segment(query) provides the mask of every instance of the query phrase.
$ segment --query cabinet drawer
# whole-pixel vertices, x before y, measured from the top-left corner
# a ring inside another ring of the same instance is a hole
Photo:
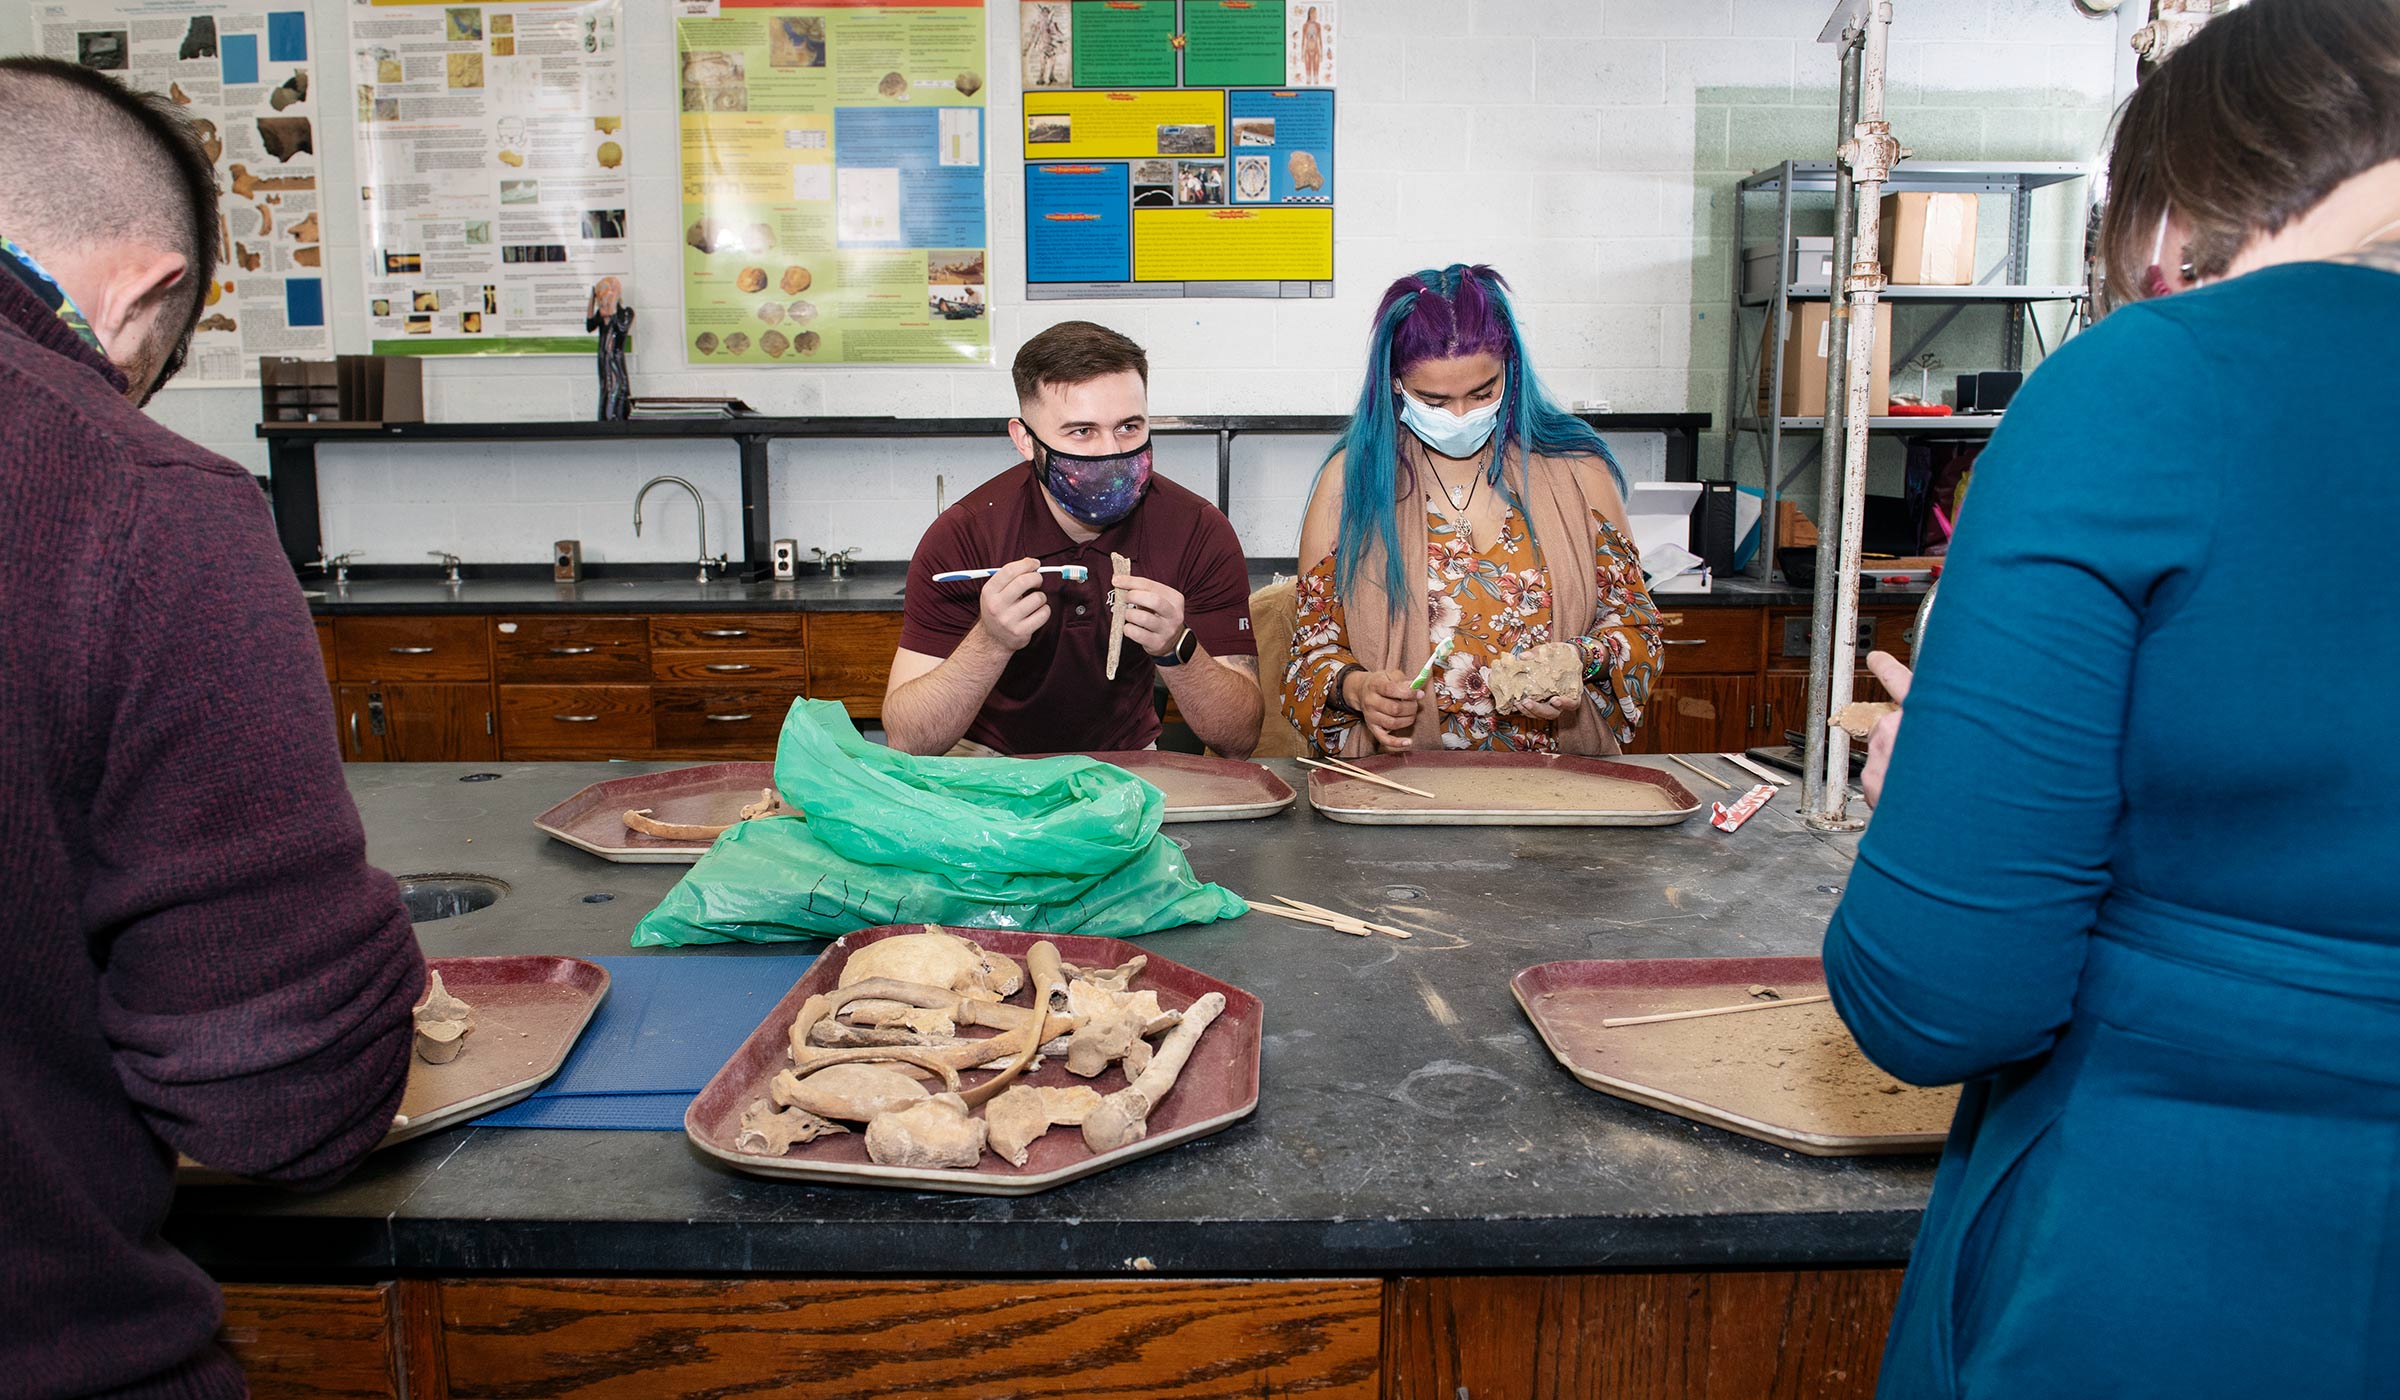
[[[343,617],[335,620],[335,645],[339,678],[351,682],[386,680],[478,680],[490,677],[489,645],[484,618],[470,616],[395,616],[387,617]]]
[[[785,650],[654,650],[651,654],[651,676],[658,681],[700,681],[721,683],[747,683],[761,681],[787,681],[796,686],[804,685],[808,677],[805,652],[796,648]]]
[[[1668,675],[1709,674],[1750,674],[1758,668],[1761,645],[1761,610],[1742,607],[1661,608],[1666,650],[1663,667]]]
[[[797,613],[754,613],[729,615],[682,615],[652,618],[649,622],[651,647],[662,650],[717,649],[764,649],[797,648],[803,645],[805,617]]]
[[[561,616],[496,617],[492,626],[492,644],[499,679],[504,682],[587,683],[648,680],[648,633],[646,621],[637,617]]]
[[[540,685],[502,685],[498,687],[503,745],[512,750],[596,750],[641,753],[651,748],[651,691],[647,685],[557,686]]]
[[[1883,650],[1906,664],[1911,660],[1915,607],[1903,609],[1861,610],[1856,651],[1862,672],[1868,651]],[[1769,654],[1767,664],[1769,670],[1807,670],[1811,652],[1812,614],[1807,611],[1775,611],[1768,614]]]
[[[767,687],[661,686],[652,690],[657,746],[662,750],[705,748],[773,748],[788,710],[801,692],[795,687]]]

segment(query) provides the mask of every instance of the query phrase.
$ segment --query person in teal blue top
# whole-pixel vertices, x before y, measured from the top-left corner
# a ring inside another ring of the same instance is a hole
[[[1877,807],[1823,951],[1833,999],[1869,1057],[1906,1081],[1966,1085],[1890,1332],[1878,1394],[1887,1397],[2360,1397],[2400,1394],[2400,917],[2392,879],[2400,790],[2400,627],[2384,597],[2400,513],[2400,436],[2392,417],[2400,352],[2400,4],[2390,0],[2256,0],[2217,18],[2137,89],[2114,140],[2105,244],[2113,287],[2136,295],[2042,364],[1981,456],[1900,721],[1877,735],[1866,778]]]

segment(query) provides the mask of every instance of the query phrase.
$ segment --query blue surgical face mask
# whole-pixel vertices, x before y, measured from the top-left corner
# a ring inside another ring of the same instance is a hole
[[[1437,453],[1454,458],[1465,458],[1481,450],[1493,435],[1505,395],[1498,396],[1490,403],[1463,414],[1422,403],[1403,388],[1399,390],[1401,417],[1406,426]]]

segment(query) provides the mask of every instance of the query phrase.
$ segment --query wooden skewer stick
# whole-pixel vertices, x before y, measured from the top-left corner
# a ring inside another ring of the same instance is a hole
[[[1286,905],[1308,912],[1357,924],[1372,931],[1396,938],[1407,939],[1413,936],[1409,931],[1372,921],[1362,919],[1287,896],[1275,896]]]
[[[1351,778],[1405,793],[1433,800],[1439,800],[1437,795],[1419,788],[1399,783],[1370,772],[1334,762],[1321,762],[1303,757],[1296,760],[1302,764],[1326,770],[1339,776]]]
[[[1741,754],[1723,753],[1718,755],[1722,759],[1755,775],[1764,781],[1778,787],[1790,785],[1791,779],[1751,760]]]
[[[1349,922],[1326,918],[1299,910],[1267,903],[1251,902],[1249,907],[1252,911],[1330,929],[1356,937],[1367,938],[1373,935],[1362,925],[1353,926]]]
[[[1670,754],[1665,756],[1675,763],[1724,790],[1731,791],[1732,785],[1709,771],[1679,756]]]
[[[1829,993],[1801,997],[1750,1001],[1740,1004],[1643,1016],[1604,1018],[1602,1027],[1611,1028],[1674,1021],[1830,1002]]]

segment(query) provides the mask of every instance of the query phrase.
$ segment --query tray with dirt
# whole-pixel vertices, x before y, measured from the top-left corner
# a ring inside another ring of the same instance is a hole
[[[1357,825],[1665,826],[1679,824],[1702,810],[1702,803],[1673,776],[1633,764],[1582,756],[1500,752],[1430,752],[1378,755],[1357,760],[1353,766],[1433,795],[1425,798],[1324,769],[1311,770],[1309,790],[1311,804],[1329,819]]]
[[[686,1133],[702,1151],[747,1174],[804,1181],[1006,1196],[1035,1193],[1222,1130],[1256,1109],[1264,1007],[1252,994],[1117,939],[974,929],[888,926],[851,932],[830,946],[695,1098],[685,1114]],[[1015,1078],[979,1066],[1020,1064],[1032,1032],[1036,988],[1051,1001],[1031,1067]]]
[[[1512,992],[1555,1057],[1587,1087],[1808,1155],[1837,1156],[1939,1151],[1958,1100],[1957,1087],[1925,1088],[1903,1084],[1869,1063],[1829,1002],[1772,1005],[1826,992],[1822,962],[1813,956],[1739,959],[1582,960],[1537,964],[1512,978]],[[1607,1028],[1603,1020],[1765,1002],[1766,1010]]]
[[[584,959],[553,955],[429,958],[428,969],[441,975],[446,992],[471,1008],[473,1028],[459,1038],[459,1049],[447,1063],[430,1063],[412,1048],[406,1084],[394,1126],[376,1146],[380,1150],[524,1100],[556,1074],[609,990],[610,976],[605,968]],[[238,1184],[244,1179],[181,1157],[176,1178],[183,1185]]]
[[[1159,788],[1167,801],[1162,823],[1175,824],[1253,819],[1277,814],[1296,802],[1296,793],[1278,775],[1255,763],[1221,757],[1152,750],[1089,753],[1084,755],[1126,770]]]

